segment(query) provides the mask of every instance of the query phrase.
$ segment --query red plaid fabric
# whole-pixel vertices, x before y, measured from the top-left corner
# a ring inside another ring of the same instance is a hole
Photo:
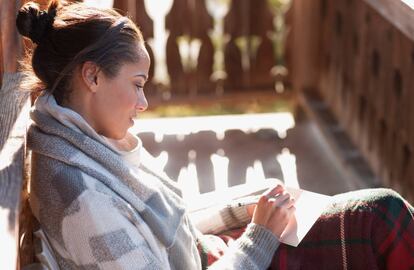
[[[384,269],[395,270],[414,269],[414,208],[400,197],[397,193],[384,189],[377,189],[373,190],[364,190],[347,193],[335,196],[333,205],[322,215],[297,248],[281,244],[276,253],[269,269],[288,270],[311,269]],[[201,255],[205,268],[219,258],[225,252],[226,244],[238,238],[243,232],[243,228],[212,237],[221,245],[215,245],[206,238],[207,242],[201,241],[200,246]]]

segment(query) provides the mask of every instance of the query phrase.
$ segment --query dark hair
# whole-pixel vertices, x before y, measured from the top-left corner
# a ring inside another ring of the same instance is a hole
[[[19,11],[17,15],[16,24],[20,34],[31,39],[36,45],[33,51],[28,53],[27,59],[22,62],[22,69],[27,75],[22,88],[29,88],[33,91],[50,91],[54,96],[59,104],[70,94],[73,71],[85,61],[92,61],[110,78],[117,75],[122,64],[129,62],[137,62],[140,54],[137,48],[138,43],[144,43],[142,33],[130,19],[122,16],[112,9],[101,9],[88,6],[82,3],[67,4],[58,0],[52,0],[49,4],[47,11],[41,11],[38,4],[31,2],[26,3]]]

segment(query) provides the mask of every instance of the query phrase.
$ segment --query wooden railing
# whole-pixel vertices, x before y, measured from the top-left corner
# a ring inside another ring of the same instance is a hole
[[[309,1],[294,1],[292,8],[292,43],[287,45],[292,52],[292,76],[293,88],[299,91],[305,103],[311,97],[319,96],[335,115],[341,125],[337,127],[346,131],[365,157],[380,180],[380,184],[396,189],[412,202],[414,201],[414,160],[413,156],[414,144],[414,106],[410,103],[414,102],[413,76],[414,68],[414,11],[400,1],[386,0],[340,0],[336,1],[322,0],[313,0]]]
[[[152,79],[147,86],[147,92],[150,98],[164,100],[179,96],[190,97],[206,95],[210,97],[219,96],[227,93],[254,90],[274,91],[276,84],[280,93],[288,84],[288,78],[283,60],[283,39],[288,30],[282,26],[276,27],[276,16],[283,16],[282,8],[271,8],[268,0],[246,0],[230,1],[228,6],[218,3],[227,1],[195,0],[180,0],[160,1],[157,5],[157,10],[145,5],[145,0],[114,0],[114,7],[133,18],[143,31],[145,39],[151,44],[147,46],[153,61],[150,74]],[[164,21],[168,36],[159,33],[159,23],[164,29]],[[155,39],[160,45],[161,49],[154,45]],[[185,50],[190,47],[190,51]]]

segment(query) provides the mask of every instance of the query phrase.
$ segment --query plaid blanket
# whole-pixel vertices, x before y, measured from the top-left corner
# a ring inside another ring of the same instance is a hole
[[[323,214],[304,238],[297,248],[281,244],[274,256],[270,269],[287,270],[308,269],[391,269],[395,270],[414,269],[414,208],[399,195],[395,192],[387,189],[370,189],[346,193],[334,196],[334,202]],[[211,236],[198,245],[202,260],[204,270],[225,252],[226,248],[231,242],[242,234],[243,228],[215,236]]]

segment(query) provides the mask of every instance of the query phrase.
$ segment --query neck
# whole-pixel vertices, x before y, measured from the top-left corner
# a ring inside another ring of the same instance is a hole
[[[123,139],[119,140],[109,139],[114,146],[119,150],[128,152],[134,149],[138,146],[138,142],[131,134],[127,132],[125,137]]]

